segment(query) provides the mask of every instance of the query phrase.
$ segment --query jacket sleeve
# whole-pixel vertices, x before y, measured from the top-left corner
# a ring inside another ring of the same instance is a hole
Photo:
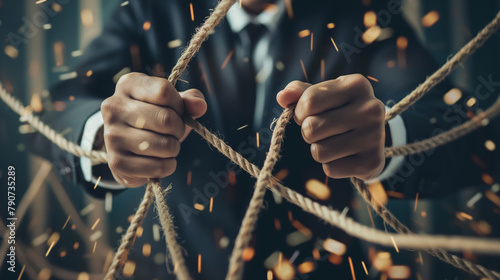
[[[80,144],[83,128],[88,118],[100,110],[100,104],[104,99],[113,94],[117,75],[121,71],[127,69],[141,71],[134,66],[132,61],[141,57],[133,57],[131,49],[135,48],[140,49],[141,39],[140,27],[133,12],[138,7],[134,7],[136,1],[130,1],[129,5],[118,8],[111,20],[107,25],[100,36],[91,43],[85,51],[75,69],[76,78],[60,82],[50,89],[50,95],[53,102],[58,101],[64,102],[66,108],[62,111],[46,110],[40,115],[41,120],[58,132],[65,132],[64,136],[71,141]],[[83,186],[91,195],[102,197],[107,190],[99,188],[94,189],[94,184],[84,180],[82,174],[78,158],[60,149],[39,133],[35,133],[29,136],[28,141],[33,152],[51,161],[59,174],[76,183]],[[111,173],[105,164],[96,168],[101,175],[109,177]]]

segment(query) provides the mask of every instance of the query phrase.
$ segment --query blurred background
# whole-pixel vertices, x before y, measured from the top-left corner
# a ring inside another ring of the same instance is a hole
[[[23,268],[22,279],[93,279],[95,275],[103,273],[103,265],[109,262],[118,239],[111,238],[110,231],[118,235],[123,229],[107,228],[107,220],[116,201],[110,202],[89,197],[81,188],[65,181],[64,176],[52,172],[51,163],[28,154],[24,138],[25,134],[33,132],[29,126],[18,121],[20,117],[1,102],[0,107],[0,181],[5,187],[8,165],[14,165],[17,171],[16,207],[18,215],[25,213],[18,227],[16,237],[18,269]],[[52,104],[48,88],[59,80],[71,77],[71,69],[89,42],[98,35],[113,11],[125,1],[121,0],[46,0],[0,0],[0,80],[5,88],[27,105],[64,110],[64,104]],[[491,172],[485,172],[483,185],[434,201],[419,200],[417,212],[414,201],[389,201],[390,209],[407,224],[421,232],[446,234],[450,233],[477,236],[500,237],[500,188],[498,175],[500,168],[499,159]],[[456,52],[493,18],[500,9],[500,0],[469,1],[465,0],[404,0],[404,13],[424,44],[434,55],[440,64],[444,63],[451,54]],[[466,92],[473,93],[482,80],[500,81],[500,35],[498,31],[483,47],[452,74],[452,79],[456,86]],[[408,279],[469,279],[469,277],[437,262],[422,253],[423,264],[412,270]],[[482,153],[489,157],[494,153],[498,154],[500,139],[490,139],[484,146],[476,159],[480,165]],[[19,272],[13,277],[3,259],[6,253],[5,237],[0,248],[1,279],[17,279]],[[500,269],[500,262],[465,252],[464,257]],[[450,105],[468,102],[477,102],[477,108],[487,108],[494,98],[483,100],[466,100],[460,95]],[[3,237],[6,232],[6,206],[0,209],[1,224],[0,232]],[[362,0],[366,5],[383,6],[388,1],[376,0]],[[416,262],[413,258],[419,254],[402,257],[399,263]],[[367,211],[359,214],[359,219],[370,225],[370,221]],[[5,190],[0,194],[2,206],[7,200]],[[30,36],[22,38],[14,35],[24,31]],[[19,44],[12,46],[12,40],[20,40]],[[372,278],[379,279],[385,275],[377,274]],[[392,256],[398,264],[398,256]],[[131,211],[137,205],[130,205]]]

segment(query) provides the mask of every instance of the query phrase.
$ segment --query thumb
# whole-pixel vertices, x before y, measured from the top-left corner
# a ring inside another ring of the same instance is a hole
[[[179,92],[184,102],[185,110],[190,116],[194,118],[198,118],[202,116],[206,113],[207,109],[207,104],[203,95],[199,90],[195,89],[190,89],[183,92]]]
[[[281,91],[277,94],[277,103],[284,108],[290,107],[292,104],[297,103],[300,98],[306,89],[311,86],[311,84],[298,81],[292,81]]]

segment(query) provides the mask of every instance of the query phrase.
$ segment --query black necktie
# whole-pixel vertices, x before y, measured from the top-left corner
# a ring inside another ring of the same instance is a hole
[[[254,64],[254,53],[256,45],[265,33],[267,31],[265,26],[261,24],[256,24],[250,23],[242,30],[240,35],[241,41],[240,54],[238,57],[238,72],[240,93],[239,94],[240,105],[239,103],[240,112],[238,120],[240,126],[246,125],[253,126],[254,111],[256,95],[256,77],[257,73]]]

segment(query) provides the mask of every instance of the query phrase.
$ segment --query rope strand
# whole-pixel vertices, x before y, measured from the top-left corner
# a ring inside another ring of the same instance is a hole
[[[273,141],[262,172],[221,140],[192,118],[183,115],[183,120],[205,139],[230,159],[252,175],[258,178],[255,192],[247,212],[235,246],[227,279],[239,279],[242,272],[241,252],[247,245],[258,216],[266,186],[291,202],[355,236],[375,243],[386,244],[387,233],[364,227],[350,219],[338,215],[337,211],[332,210],[313,201],[280,184],[271,174],[272,169],[278,158],[286,124],[294,109],[287,109],[280,118],[279,127],[273,133]],[[436,248],[463,248],[467,246],[474,247],[469,249],[481,251],[486,247],[495,252],[499,244],[494,240],[480,240],[472,238],[451,239],[447,237],[441,237],[414,235],[388,210],[375,202],[363,181],[351,177],[352,183],[371,207],[390,225],[400,234],[394,237],[406,248],[412,248],[411,242],[405,243],[409,236],[411,241],[422,241],[417,248],[429,248],[428,252],[446,262],[477,276],[500,280],[500,274]],[[179,279],[190,279],[176,236],[172,220],[165,202],[158,179],[151,179],[147,185],[144,197],[127,231],[122,238],[121,244],[114,257],[105,279],[114,279],[118,275],[136,236],[136,231],[145,217],[153,198],[153,193],[156,198],[162,226],[166,236],[166,242],[174,262],[180,268]],[[392,108],[386,115],[386,122],[404,111],[423,96],[484,43],[500,27],[500,11],[493,21],[489,24],[451,59],[416,89]],[[106,154],[102,152],[84,151],[76,144],[66,139],[24,109],[20,102],[0,87],[0,96],[4,102],[50,140],[62,149],[78,156],[89,157],[94,162],[106,163]],[[235,0],[223,0],[217,6],[211,15],[197,31],[171,73],[168,79],[174,86],[188,64],[212,31],[221,21]],[[418,152],[447,143],[479,127],[469,122],[435,139],[430,138],[427,142],[412,143],[412,147],[403,150],[401,146],[388,151],[387,155],[391,155]],[[491,108],[497,115],[497,102]],[[380,236],[375,241],[370,236]]]

